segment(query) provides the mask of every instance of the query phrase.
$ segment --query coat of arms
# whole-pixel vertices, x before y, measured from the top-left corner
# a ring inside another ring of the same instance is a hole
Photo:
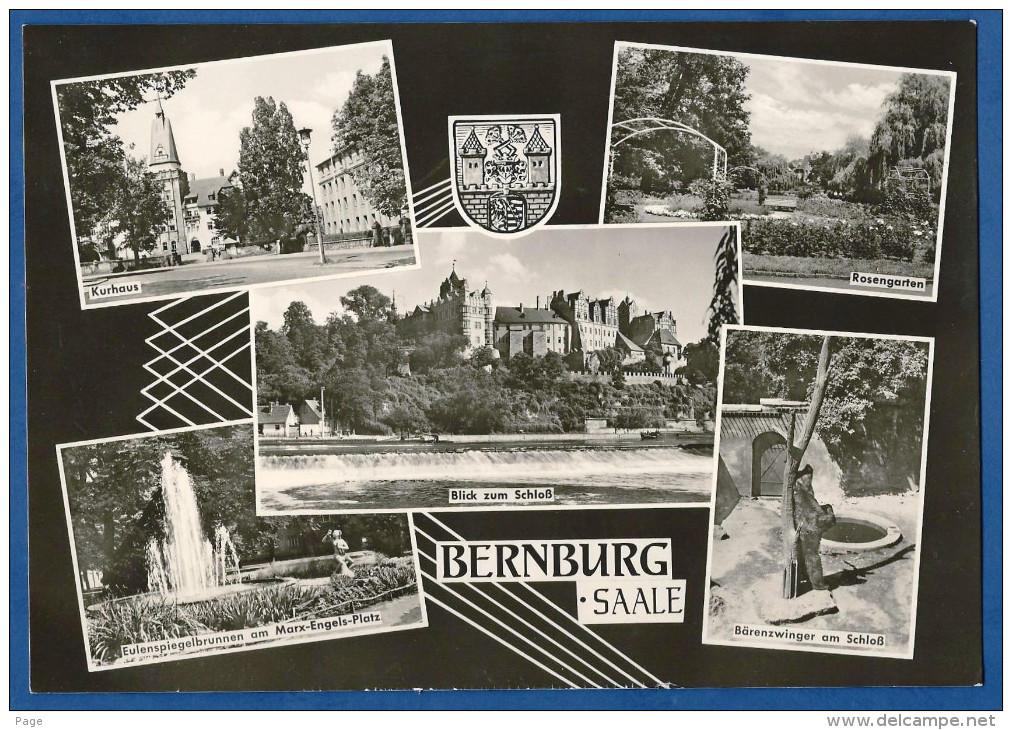
[[[449,117],[450,158],[453,166],[453,196],[458,210],[469,224],[496,235],[513,235],[527,232],[547,221],[556,209],[560,177],[559,115],[521,115],[505,117]]]

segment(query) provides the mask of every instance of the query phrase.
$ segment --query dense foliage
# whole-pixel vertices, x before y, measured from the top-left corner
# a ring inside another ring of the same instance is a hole
[[[934,227],[925,222],[918,224],[903,218],[851,220],[783,219],[760,218],[743,221],[742,242],[744,251],[758,254],[837,258],[914,260],[918,245],[927,246],[934,243]]]
[[[125,173],[124,166],[128,153],[123,141],[111,131],[121,114],[135,109],[158,94],[164,100],[183,88],[197,73],[193,69],[92,80],[62,84],[55,88],[60,117],[60,124],[76,232],[79,237],[89,237],[123,197]]]
[[[363,164],[352,169],[351,173],[358,188],[374,208],[383,214],[395,219],[406,206],[406,185],[397,111],[390,61],[385,56],[380,69],[374,76],[358,72],[349,97],[342,108],[334,113],[332,120],[333,134],[332,138],[336,151],[359,152],[363,158]]]
[[[244,226],[251,239],[258,242],[291,239],[312,217],[311,199],[302,191],[305,172],[305,155],[302,149],[293,119],[285,103],[258,96],[255,100],[251,124],[241,130],[238,171],[246,220]],[[236,225],[234,215],[222,219],[225,234],[237,238],[243,231]]]
[[[876,487],[916,486],[919,482],[921,461],[929,347],[923,342],[845,337],[834,337],[832,345],[828,383],[816,430],[843,471],[845,487],[857,491],[874,491]],[[773,332],[729,331],[727,341],[723,398],[725,403],[758,403],[760,398],[777,397],[804,401],[811,395],[822,337]]]
[[[256,327],[258,393],[263,404],[273,401],[294,403],[318,395],[321,384],[325,389],[325,405],[343,429],[361,434],[438,432],[449,433],[548,433],[581,431],[587,416],[610,418],[615,426],[620,413],[646,406],[659,418],[674,418],[693,410],[701,419],[713,409],[712,379],[698,378],[696,386],[664,384],[626,386],[613,378],[572,375],[562,357],[556,353],[536,358],[521,353],[505,361],[487,347],[466,353],[467,338],[436,332],[408,336],[398,332],[390,299],[370,286],[359,287],[341,298],[344,311],[317,325],[304,302],[292,302],[278,331],[261,322]],[[598,351],[599,373],[617,372],[616,352]]]
[[[198,503],[204,535],[212,535],[216,525],[224,525],[229,531],[241,560],[269,559],[274,555],[276,534],[282,529],[301,534],[306,554],[327,552],[320,538],[328,526],[342,528],[349,543],[357,547],[365,536],[376,549],[396,556],[408,548],[406,521],[400,515],[348,515],[338,518],[288,517],[266,518],[256,516],[252,433],[249,425],[195,431],[165,436],[155,436],[69,448],[62,453],[77,554],[81,568],[102,570],[105,585],[118,592],[133,593],[146,588],[144,549],[149,537],[162,534],[164,512],[161,500],[161,460],[168,452],[187,468]]]

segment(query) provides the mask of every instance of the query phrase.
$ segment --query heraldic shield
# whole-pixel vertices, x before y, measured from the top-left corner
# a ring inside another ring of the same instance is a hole
[[[509,236],[528,232],[547,221],[555,211],[560,183],[560,153],[559,114],[467,117],[449,117],[450,158],[453,165],[453,195],[457,209],[469,224],[495,235]]]

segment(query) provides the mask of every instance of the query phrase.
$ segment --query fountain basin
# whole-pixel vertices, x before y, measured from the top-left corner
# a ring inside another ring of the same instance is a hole
[[[188,593],[170,593],[166,595],[158,592],[151,592],[111,599],[86,606],[88,610],[92,610],[108,604],[133,602],[172,603],[184,605],[198,603],[232,595],[298,583],[295,578],[273,578],[271,579],[259,579],[211,587],[199,591]]]
[[[855,511],[849,511],[836,514],[837,523],[823,535],[820,548],[821,552],[833,554],[849,553],[870,551],[894,545],[902,539],[902,534],[897,526],[881,516]]]

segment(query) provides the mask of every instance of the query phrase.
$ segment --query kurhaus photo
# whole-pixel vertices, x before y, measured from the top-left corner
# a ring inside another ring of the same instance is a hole
[[[231,289],[309,278],[329,277],[416,264],[404,149],[392,48],[388,40],[354,45],[199,64],[191,66],[52,82],[83,307],[164,298],[201,290]]]
[[[426,626],[407,515],[351,515],[338,518],[285,517],[260,519],[254,511],[253,427],[249,423],[58,446],[89,671],[94,671],[297,642],[315,641]]]
[[[612,101],[601,218],[606,223],[650,222],[676,219],[735,220],[742,221],[743,277],[749,283],[935,300],[956,76],[952,72],[896,68],[721,52],[620,42],[616,44]]]
[[[932,361],[933,340],[730,326],[725,337],[717,434],[719,457],[715,484],[707,614],[703,642],[911,658],[913,651]]]
[[[255,326],[258,440],[257,485],[260,513],[311,513],[521,504],[529,506],[709,502],[711,486],[717,345],[721,324],[740,322],[737,225],[697,225],[549,227],[515,241],[494,240],[478,232],[451,230],[421,233],[419,244],[425,269],[393,272],[353,281],[253,292],[251,304]]]

